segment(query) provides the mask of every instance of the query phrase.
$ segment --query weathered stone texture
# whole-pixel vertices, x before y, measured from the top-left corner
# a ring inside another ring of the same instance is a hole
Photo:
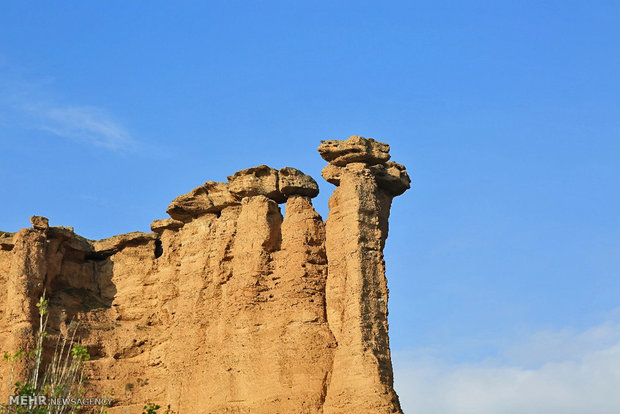
[[[387,162],[390,158],[389,152],[390,148],[388,144],[378,142],[371,138],[367,139],[363,137],[354,135],[345,140],[331,140],[323,141],[318,149],[321,156],[327,161],[336,166],[342,166],[354,162],[362,162],[374,164]]]
[[[329,200],[329,214],[326,224],[327,231],[326,246],[328,261],[328,274],[326,290],[326,310],[329,324],[338,344],[334,354],[334,361],[324,407],[324,413],[397,413],[401,412],[398,398],[393,388],[393,376],[390,354],[387,315],[388,291],[383,250],[388,231],[388,219],[392,198],[403,193],[410,185],[410,180],[403,166],[389,161],[389,145],[369,139],[354,136],[345,141],[328,141],[321,144],[318,151],[330,163],[321,173],[327,181],[338,186]]]
[[[330,214],[325,223],[315,210],[310,199],[318,194],[318,184],[309,176],[289,166],[278,170],[263,165],[231,174],[228,183],[208,182],[175,199],[167,209],[170,219],[155,220],[150,226],[154,233],[132,232],[93,242],[76,235],[70,227],[51,227],[44,217],[32,217],[33,227],[14,234],[0,232],[0,352],[33,348],[33,332],[38,326],[35,304],[45,289],[50,301],[50,343],[66,332],[70,320],[80,321],[79,337],[92,356],[85,369],[90,380],[87,395],[102,396],[114,390],[115,404],[108,413],[139,412],[146,400],[182,413],[397,413],[401,411],[393,388],[387,324],[387,283],[382,251],[387,235],[391,198],[409,188],[409,179],[403,166],[389,161],[388,145],[356,136],[344,141],[326,141],[318,150],[330,163],[322,175],[338,187],[330,199]],[[8,378],[7,365],[0,366],[0,379]],[[7,382],[0,384],[1,399],[8,394]],[[284,219],[278,204],[286,201]]]
[[[229,191],[229,184],[209,181],[203,185],[195,188],[189,193],[176,197],[168,207],[166,211],[173,219],[184,222],[189,221],[204,214],[213,213],[218,213],[225,208],[230,206],[239,204],[237,197]]]
[[[286,196],[298,195],[307,196],[312,198],[317,196],[319,192],[319,186],[313,178],[297,169],[289,167],[285,167],[279,170],[279,190]]]
[[[281,203],[285,201],[284,195],[280,192],[278,182],[278,171],[265,165],[250,168],[239,171],[228,177],[229,185],[229,191],[240,199],[253,196],[262,195]]]
[[[160,234],[167,230],[175,231],[184,226],[184,222],[170,218],[171,219],[164,219],[154,220],[151,224],[151,230],[156,233]]]

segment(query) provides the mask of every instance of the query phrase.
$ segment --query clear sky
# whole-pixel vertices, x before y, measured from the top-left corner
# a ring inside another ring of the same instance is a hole
[[[321,186],[316,208],[325,218],[331,186],[319,177],[325,163],[315,150],[320,141],[358,134],[390,143],[393,159],[407,166],[414,188],[394,201],[386,251],[390,292],[390,324],[396,386],[406,412],[429,414],[602,414],[620,412],[620,87],[620,3],[616,1],[252,1],[19,1],[0,2],[0,230],[14,231],[29,225],[30,214],[49,216],[52,225],[73,225],[78,233],[93,240],[135,230],[148,231],[151,220],[164,217],[169,201],[207,180],[222,180],[237,170],[264,163],[274,167],[293,166],[313,175]]]

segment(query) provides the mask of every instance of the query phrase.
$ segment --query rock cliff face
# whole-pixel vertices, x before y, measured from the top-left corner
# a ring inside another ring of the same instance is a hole
[[[155,402],[179,413],[401,413],[398,398],[393,389],[387,320],[388,291],[383,253],[392,198],[409,188],[409,179],[403,166],[389,161],[389,145],[355,136],[345,140],[324,141],[318,151],[329,163],[322,173],[326,180],[338,186],[329,201],[330,213],[325,223],[314,209],[310,199],[319,193],[315,179],[289,166],[279,171],[264,165],[240,171],[229,177],[227,183],[208,182],[173,200],[166,212],[172,217],[152,222],[153,233],[129,233],[98,241],[83,239],[67,227],[50,227],[46,218],[32,217],[32,227],[13,234],[0,232],[0,351],[31,350],[38,325],[36,303],[45,290],[50,301],[49,344],[66,332],[72,320],[80,322],[77,335],[92,355],[86,369],[90,381],[87,395],[115,399],[109,413],[140,412],[144,401]],[[0,366],[0,398],[8,396],[8,365]],[[278,203],[286,203],[284,219]]]

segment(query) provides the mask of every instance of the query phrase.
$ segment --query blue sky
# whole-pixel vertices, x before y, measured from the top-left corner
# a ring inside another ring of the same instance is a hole
[[[0,229],[12,232],[29,225],[29,215],[47,215],[53,225],[73,225],[78,233],[95,239],[136,230],[147,231],[151,220],[163,217],[170,200],[207,180],[223,180],[234,171],[260,164],[297,167],[317,178],[322,192],[314,204],[325,218],[331,186],[319,177],[324,163],[316,151],[319,141],[359,134],[391,143],[393,159],[406,165],[415,186],[394,202],[386,251],[390,291],[390,326],[397,387],[406,412],[443,413],[540,413],[555,414],[620,412],[620,398],[609,384],[620,384],[620,45],[620,3],[613,1],[505,1],[205,2],[122,1],[2,2],[0,15]]]

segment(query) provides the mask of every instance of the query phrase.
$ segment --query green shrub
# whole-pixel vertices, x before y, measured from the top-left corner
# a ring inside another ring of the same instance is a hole
[[[43,396],[55,398],[83,398],[84,388],[83,364],[90,359],[87,348],[74,340],[78,325],[74,323],[70,338],[58,336],[52,360],[41,370],[44,339],[48,338],[46,331],[48,319],[48,301],[44,294],[36,305],[40,320],[35,349],[26,356],[24,351],[20,350],[12,354],[4,353],[4,360],[12,364],[10,382],[14,386],[14,396]],[[36,406],[14,406],[3,404],[0,407],[0,414],[54,414],[77,413],[80,406],[58,405]],[[30,366],[26,377],[14,383],[14,364],[25,358]]]
[[[161,407],[160,406],[153,403],[146,403],[148,404],[143,407],[143,411],[142,414],[157,414],[157,410]]]

